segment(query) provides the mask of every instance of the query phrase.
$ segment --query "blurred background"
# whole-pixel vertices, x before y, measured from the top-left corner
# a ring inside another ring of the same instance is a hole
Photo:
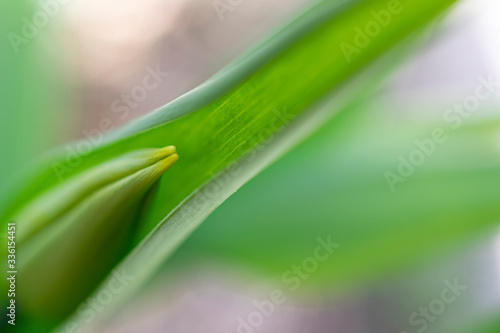
[[[318,243],[317,238],[329,236],[341,246],[334,251],[349,251],[349,233],[367,233],[360,241],[369,244],[373,225],[395,218],[388,211],[401,209],[399,219],[425,218],[425,204],[433,194],[422,191],[412,205],[422,205],[422,216],[403,209],[405,205],[397,200],[398,193],[367,193],[366,183],[383,180],[384,166],[391,162],[397,168],[398,155],[409,151],[408,146],[415,138],[412,133],[405,133],[404,124],[440,122],[447,109],[471,95],[483,78],[500,78],[500,4],[493,0],[463,0],[440,24],[427,29],[425,41],[368,101],[363,101],[362,111],[342,121],[356,124],[356,130],[343,131],[336,126],[329,126],[248,183],[213,213],[177,252],[136,301],[110,322],[92,329],[102,332],[269,332],[312,333],[445,332],[494,314],[500,310],[500,230],[494,229],[449,251],[430,253],[422,260],[381,273],[370,270],[371,252],[364,252],[362,262],[354,255],[352,265],[360,278],[340,283],[330,276],[314,269],[293,292],[280,277],[292,266],[311,256]],[[16,57],[19,68],[2,68],[2,124],[1,155],[13,157],[2,161],[2,170],[9,174],[42,152],[68,141],[96,134],[101,120],[107,117],[117,127],[158,107],[193,89],[295,13],[306,0],[271,0],[235,1],[230,10],[219,13],[212,0],[123,0],[119,1],[73,0],[52,9],[53,18],[36,31],[29,43],[19,42]],[[453,302],[426,319],[419,311],[441,298],[442,292],[457,280],[467,287]],[[499,88],[474,111],[471,122],[498,116],[500,93]],[[140,98],[132,98],[134,91],[152,71],[159,74],[156,87]],[[26,117],[36,120],[22,133],[8,110],[26,109]],[[447,143],[443,154],[432,158],[429,168],[449,158],[462,139]],[[270,294],[277,289],[283,291],[283,303],[269,306]],[[380,172],[365,173],[360,166],[380,161]],[[330,279],[342,287],[328,289]],[[460,193],[474,200],[475,192]],[[310,225],[306,233],[296,225]],[[312,168],[311,175],[304,175],[304,168]],[[19,2],[20,11],[30,6]],[[495,144],[500,148],[500,131]],[[419,182],[418,172],[411,181]],[[330,227],[342,224],[350,227]]]

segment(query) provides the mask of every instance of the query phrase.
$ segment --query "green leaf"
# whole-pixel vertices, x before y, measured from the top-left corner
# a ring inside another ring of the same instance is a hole
[[[498,117],[470,121],[454,131],[447,122],[419,121],[411,117],[404,118],[375,106],[361,105],[362,114],[347,112],[335,119],[249,183],[212,214],[208,219],[183,245],[174,259],[179,265],[214,258],[232,265],[245,265],[269,278],[276,278],[280,284],[284,273],[311,256],[319,237],[330,237],[332,241],[342,245],[329,259],[320,263],[317,269],[306,279],[303,290],[317,289],[321,292],[328,290],[338,292],[385,277],[390,273],[438,258],[495,231],[500,219],[500,209],[497,199],[500,195],[496,181],[500,176],[500,159],[498,140],[500,121]],[[398,173],[402,158],[408,160],[411,153],[419,150],[415,140],[424,143],[430,152],[421,166],[415,166],[412,174],[396,185],[394,193],[386,179],[386,172]],[[430,143],[430,138],[434,129],[443,129],[447,139],[442,143]]]

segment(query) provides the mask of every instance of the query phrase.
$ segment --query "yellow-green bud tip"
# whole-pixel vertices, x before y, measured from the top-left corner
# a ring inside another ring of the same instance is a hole
[[[153,174],[158,176],[152,176],[154,177],[158,177],[160,176],[166,171],[179,159],[179,155],[176,152],[176,148],[173,146],[169,146],[164,148],[159,149],[158,153],[157,153],[160,158],[160,159],[153,167],[154,171],[155,170]]]
[[[174,146],[166,146],[168,147],[160,148],[156,151],[155,155],[160,158],[164,158],[174,154],[176,153],[176,147]]]

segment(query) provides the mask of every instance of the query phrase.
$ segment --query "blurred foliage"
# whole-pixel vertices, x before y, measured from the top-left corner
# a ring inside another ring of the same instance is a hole
[[[71,114],[67,110],[63,110],[61,104],[64,94],[64,89],[61,82],[61,74],[55,63],[56,60],[50,57],[41,40],[45,30],[38,30],[33,38],[24,38],[22,31],[24,24],[23,19],[31,18],[35,12],[32,1],[19,0],[21,1],[3,1],[0,5],[0,61],[0,122],[3,126],[0,132],[0,153],[2,160],[0,167],[0,172],[5,175],[0,185],[1,193],[4,198],[11,195],[6,186],[13,181],[12,176],[42,152],[46,150],[66,137],[65,127],[71,126],[66,122]]]
[[[342,246],[308,278],[308,286],[337,290],[381,277],[388,272],[423,261],[455,248],[493,229],[500,216],[496,198],[500,194],[494,182],[500,174],[497,138],[500,122],[497,118],[467,123],[453,132],[444,124],[406,119],[382,107],[362,105],[365,85],[359,85],[357,104],[341,114],[246,186],[210,217],[208,222],[183,245],[176,258],[178,263],[208,256],[248,265],[268,276],[279,277],[293,265],[301,263],[314,249],[320,236],[329,236]],[[399,43],[447,9],[454,1],[440,0],[403,1],[405,8],[353,58],[348,60],[339,44],[356,39],[356,28],[374,22],[373,11],[385,10],[388,1],[321,1],[299,15],[287,25],[193,91],[115,132],[83,152],[78,152],[84,141],[77,142],[46,155],[6,191],[2,191],[2,225],[18,216],[25,206],[88,171],[136,149],[176,145],[181,159],[177,166],[167,173],[148,197],[139,217],[134,218],[139,227],[134,238],[135,248],[120,266],[136,276],[135,285],[114,300],[118,307],[131,297],[173,251],[229,195],[267,164],[247,165],[251,172],[234,177],[207,200],[204,191],[216,183],[221,172],[257,149],[272,155],[268,162],[276,158],[294,144],[292,140],[270,148],[265,145],[271,137],[307,118],[321,101]],[[2,108],[20,112],[2,112],[3,122],[7,124],[2,142],[16,142],[11,145],[2,145],[2,155],[10,157],[0,171],[10,174],[59,137],[60,133],[54,129],[56,104],[58,90],[48,78],[38,44],[32,41],[15,54],[4,44],[0,64],[7,89],[1,89]],[[392,192],[386,180],[386,172],[397,172],[399,155],[405,156],[416,149],[415,138],[427,141],[435,128],[445,128],[446,142],[434,145],[423,164]],[[2,31],[18,30],[19,18],[32,13],[33,9],[20,2],[3,11]],[[74,156],[68,156],[68,147],[77,152],[77,163],[65,169],[63,181],[54,169],[54,163],[66,165]],[[83,292],[56,296],[74,298],[72,305],[81,302],[100,281],[96,281]],[[46,311],[43,303],[31,313],[25,312],[27,320]],[[91,262],[100,258],[100,253],[89,251],[89,258],[78,258]],[[339,111],[338,106],[329,106],[331,115]],[[26,331],[45,330],[35,325]],[[64,252],[64,248],[56,247],[53,253]]]

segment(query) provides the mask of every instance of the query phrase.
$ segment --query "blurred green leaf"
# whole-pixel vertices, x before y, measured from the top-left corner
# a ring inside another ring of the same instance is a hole
[[[45,31],[40,29],[36,38],[24,38],[19,45],[11,41],[14,35],[22,37],[23,18],[31,18],[37,9],[31,1],[19,0],[21,1],[4,1],[0,3],[0,72],[0,123],[4,125],[0,133],[0,155],[2,159],[0,166],[0,173],[4,175],[0,187],[3,198],[12,195],[7,189],[7,185],[13,182],[12,175],[42,152],[66,139],[66,133],[60,124],[68,125],[69,112],[61,107],[63,91],[59,70],[40,41]]]
[[[487,318],[484,318],[482,322],[478,322],[473,325],[467,325],[467,328],[465,329],[460,328],[459,333],[495,333],[500,332],[500,320],[498,314],[494,315]],[[456,328],[454,331],[449,331],[449,333],[453,333],[456,332]]]

